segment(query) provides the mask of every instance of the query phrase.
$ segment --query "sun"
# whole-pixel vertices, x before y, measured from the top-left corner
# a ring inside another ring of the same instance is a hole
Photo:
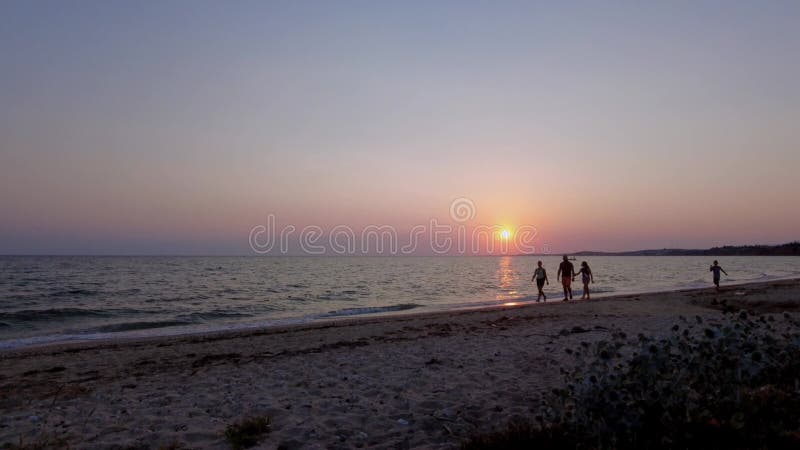
[[[509,239],[511,235],[510,231],[506,229],[502,229],[499,234],[501,239],[505,240]]]

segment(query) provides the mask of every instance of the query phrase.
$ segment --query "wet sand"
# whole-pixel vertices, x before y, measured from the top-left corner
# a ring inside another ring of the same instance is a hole
[[[89,448],[229,448],[223,437],[226,426],[246,416],[269,415],[273,426],[259,448],[455,448],[471,433],[486,431],[516,417],[529,417],[537,393],[562,385],[559,369],[572,363],[564,350],[585,341],[607,339],[612,331],[665,335],[678,316],[717,317],[720,302],[762,312],[800,311],[800,279],[726,287],[719,295],[711,289],[608,297],[597,300],[532,304],[453,312],[350,319],[290,327],[139,340],[57,345],[0,352],[0,445],[50,443],[58,447]]]

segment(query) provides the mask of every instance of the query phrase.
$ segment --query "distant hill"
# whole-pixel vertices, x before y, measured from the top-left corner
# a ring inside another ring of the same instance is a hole
[[[734,246],[715,247],[708,249],[661,249],[643,250],[623,252],[609,252],[583,251],[570,254],[576,256],[800,256],[800,242],[793,242],[774,246],[762,245]]]

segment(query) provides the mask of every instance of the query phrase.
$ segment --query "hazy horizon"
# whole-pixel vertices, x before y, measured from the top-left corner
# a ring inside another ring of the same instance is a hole
[[[526,226],[536,230],[533,245],[553,253],[782,244],[800,239],[800,208],[794,207],[800,150],[800,2],[541,3],[529,2],[241,2],[92,2],[8,1],[0,4],[0,159],[0,254],[211,255],[252,255],[251,234],[273,213],[280,227],[362,230],[368,226],[391,227],[402,237],[433,220],[466,227],[497,226],[509,235]],[[473,206],[469,219],[453,222],[452,203],[463,197]]]
[[[210,253],[206,254],[198,253],[97,253],[12,253],[0,254],[0,257],[44,257],[48,256],[61,257],[80,257],[87,256],[110,257],[238,257],[246,256],[259,257],[373,257],[487,257],[513,256],[518,257],[559,257],[563,255],[579,255],[588,252],[609,253],[601,256],[615,257],[615,253],[624,253],[646,251],[671,250],[684,250],[688,251],[707,250],[729,246],[724,244],[719,246],[698,248],[646,248],[623,250],[612,250],[608,251],[589,249],[584,249],[571,252],[529,253],[487,253],[473,254],[467,253],[461,254],[457,253],[437,254],[429,252],[425,253],[421,252],[409,254],[373,253],[368,254],[357,252],[338,254],[330,251],[318,255],[305,253],[301,251],[286,253],[275,252],[264,254],[259,254],[250,250],[240,253]],[[778,246],[783,244],[763,244],[756,243],[738,245],[734,247],[747,246]],[[783,257],[792,255],[750,255],[747,257]],[[642,255],[648,257],[658,257],[665,256],[683,257],[683,255]],[[700,257],[709,255],[692,255]],[[797,241],[782,243],[791,244]],[[637,256],[635,255],[620,255],[624,256]]]

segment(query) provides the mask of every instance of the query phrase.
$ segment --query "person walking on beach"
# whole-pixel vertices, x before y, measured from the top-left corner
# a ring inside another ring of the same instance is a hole
[[[573,264],[569,261],[567,256],[563,255],[563,261],[560,263],[557,274],[557,277],[561,277],[561,280],[564,292],[564,302],[572,298],[571,282],[574,274],[574,268]]]
[[[580,274],[582,278],[583,288],[583,294],[582,299],[590,299],[589,286],[589,282],[593,283],[593,275],[591,270],[586,261],[581,262],[581,268],[575,276]]]
[[[720,288],[720,276],[721,278],[720,272],[721,272],[728,276],[727,272],[718,265],[718,261],[715,260],[709,270],[713,273],[713,281],[718,292]]]
[[[535,270],[531,281],[536,281],[538,292],[537,303],[543,297],[546,303],[546,296],[543,291],[543,287],[546,282],[549,286],[549,281],[547,277],[546,271],[542,265],[542,261],[538,261],[537,264],[538,266]]]

